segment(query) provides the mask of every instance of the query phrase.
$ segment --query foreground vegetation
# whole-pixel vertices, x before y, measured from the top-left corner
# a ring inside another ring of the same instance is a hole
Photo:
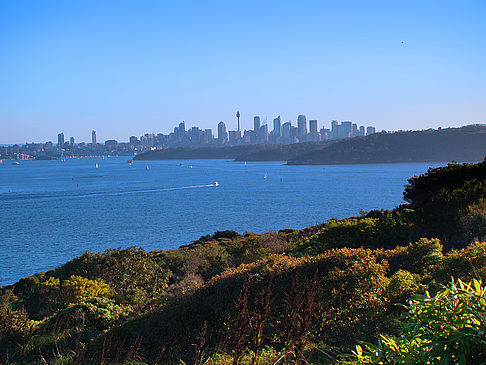
[[[486,160],[476,164],[450,164],[410,179],[404,190],[405,204],[392,210],[363,212],[360,216],[328,222],[302,230],[289,229],[261,234],[220,231],[175,250],[146,252],[136,247],[84,254],[51,271],[24,278],[11,286],[0,288],[0,361],[4,363],[77,364],[91,363],[232,364],[366,363],[387,364],[420,363],[481,363],[486,361],[485,315],[486,245]]]

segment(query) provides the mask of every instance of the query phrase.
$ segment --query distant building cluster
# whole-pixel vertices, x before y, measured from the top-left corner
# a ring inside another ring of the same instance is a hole
[[[217,135],[214,135],[212,129],[201,129],[197,127],[192,127],[187,129],[184,121],[178,124],[170,134],[161,134],[147,133],[140,137],[130,136],[128,142],[119,142],[115,140],[107,140],[102,144],[97,142],[96,130],[91,132],[91,143],[75,143],[75,139],[71,136],[67,142],[63,132],[59,133],[57,137],[57,145],[50,141],[43,143],[28,143],[24,145],[0,146],[0,158],[25,159],[39,157],[86,156],[97,155],[130,155],[148,150],[176,147],[231,146],[249,144],[288,144],[306,142],[315,142],[333,139],[349,138],[373,134],[377,131],[372,126],[364,127],[350,121],[344,121],[340,122],[333,120],[329,129],[324,128],[318,129],[318,122],[315,118],[308,121],[305,115],[298,115],[296,127],[291,121],[283,122],[280,116],[274,117],[271,131],[265,120],[262,124],[260,116],[253,116],[253,129],[246,130],[241,134],[240,125],[240,111],[236,112],[237,130],[227,130],[225,121],[220,121],[217,126]]]
[[[332,121],[330,129],[322,128],[318,130],[318,121],[314,118],[307,122],[306,115],[298,115],[297,120],[297,126],[293,126],[291,121],[282,122],[280,115],[274,119],[271,131],[266,122],[262,123],[259,116],[253,117],[253,129],[246,130],[242,133],[239,127],[240,112],[237,112],[237,130],[228,130],[225,121],[219,122],[217,126],[217,134],[213,135],[212,129],[200,129],[196,127],[186,128],[184,121],[174,128],[173,132],[166,134],[145,134],[139,138],[131,136],[128,143],[142,151],[149,149],[193,146],[191,147],[210,145],[218,146],[225,145],[260,144],[288,144],[304,142],[314,142],[332,139],[349,138],[368,135],[377,132],[373,126],[363,127],[349,121]]]

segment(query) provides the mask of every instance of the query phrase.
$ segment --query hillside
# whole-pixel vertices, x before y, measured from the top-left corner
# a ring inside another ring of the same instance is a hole
[[[486,154],[486,125],[471,125],[466,127],[418,131],[402,131],[391,133],[379,133],[364,137],[359,137],[347,139],[285,145],[248,145],[217,147],[208,147],[192,148],[184,147],[150,151],[142,153],[134,157],[135,160],[169,160],[200,159],[233,159],[237,161],[286,161],[290,165],[323,164],[397,163],[406,162],[436,162],[469,161],[481,160]]]
[[[471,125],[466,127],[434,130],[416,131],[403,131],[392,133],[379,133],[364,137],[342,140],[334,144],[322,147],[288,160],[288,164],[295,165],[318,164],[344,164],[377,163],[422,162],[476,161],[483,159],[486,154],[486,125]]]
[[[312,143],[301,143],[289,145],[248,145],[215,147],[203,147],[195,148],[183,147],[149,151],[139,154],[134,157],[135,160],[148,160],[201,159],[232,159],[240,161],[285,161],[313,150],[317,147],[329,144],[329,142],[314,142]]]
[[[474,164],[450,164],[410,178],[404,190],[405,204],[388,211],[377,210],[340,220],[335,219],[303,230],[284,229],[278,232],[240,234],[233,231],[219,231],[174,250],[145,252],[142,248],[112,249],[100,254],[88,252],[50,271],[23,278],[13,285],[0,288],[0,362],[14,364],[30,363],[75,364],[211,364],[215,365],[264,364],[317,364],[442,363],[483,363],[486,359],[486,347],[482,335],[486,329],[486,289],[480,280],[486,280],[486,164],[485,160]],[[416,311],[402,307],[412,297]],[[403,324],[399,320],[408,313],[410,321]],[[363,341],[369,343],[358,351],[356,346]],[[424,353],[433,357],[421,363]],[[401,347],[393,346],[394,341],[401,341]]]

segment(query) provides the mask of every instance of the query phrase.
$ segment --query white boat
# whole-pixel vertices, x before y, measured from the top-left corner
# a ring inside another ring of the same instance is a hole
[[[20,165],[20,163],[19,162],[15,162],[12,164],[16,165]]]
[[[146,169],[147,170],[149,170],[149,166],[147,164]]]
[[[95,167],[96,168],[98,168],[98,164],[96,162]]]
[[[265,179],[267,179],[267,175],[265,173],[264,178]]]
[[[216,181],[211,185],[215,186],[219,186],[219,183]]]

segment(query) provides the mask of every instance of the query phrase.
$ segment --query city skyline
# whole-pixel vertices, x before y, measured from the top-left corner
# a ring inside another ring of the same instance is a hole
[[[319,129],[318,120],[314,119],[307,120],[305,114],[299,114],[296,119],[295,127],[292,123],[292,120],[283,121],[280,115],[273,119],[269,129],[266,118],[262,121],[259,115],[253,116],[253,123],[250,129],[238,130],[239,125],[234,129],[229,129],[232,123],[228,123],[224,121],[219,121],[215,127],[202,129],[198,126],[188,126],[184,120],[176,124],[173,129],[166,134],[159,132],[144,133],[139,136],[131,135],[120,140],[112,138],[98,139],[96,130],[91,130],[90,135],[90,140],[81,140],[62,131],[57,134],[57,144],[55,138],[44,141],[27,141],[23,143],[1,143],[0,146],[6,146],[36,144],[44,144],[49,143],[53,145],[62,146],[66,143],[70,145],[81,144],[105,144],[106,142],[114,141],[122,143],[131,143],[134,138],[142,140],[143,137],[149,135],[159,136],[163,135],[168,136],[179,133],[179,129],[184,133],[194,131],[207,132],[209,139],[224,140],[223,144],[230,142],[230,132],[237,132],[238,136],[237,140],[233,144],[243,143],[244,144],[263,144],[267,143],[276,144],[286,144],[306,142],[313,142],[327,139],[356,137],[376,133],[376,128],[372,126],[359,126],[351,121],[344,120],[340,122],[336,120],[329,121],[329,129],[323,123]],[[261,133],[267,137],[260,140],[255,139],[244,141],[248,132]],[[345,124],[349,125],[348,131],[343,134],[332,134],[333,131]],[[372,128],[373,133],[368,133],[368,128]],[[297,137],[297,139],[290,139],[291,135]],[[351,130],[351,126],[359,128]],[[221,135],[226,135],[222,139]],[[307,131],[307,124],[309,127]]]
[[[377,1],[280,1],[235,3],[222,1],[161,3],[146,1],[134,3],[113,1],[72,3],[54,0],[47,3],[28,1],[22,3],[4,2],[0,5],[0,122],[2,129],[0,144],[53,140],[53,134],[62,130],[79,141],[90,141],[84,130],[96,129],[100,140],[111,138],[119,140],[129,135],[141,135],[147,131],[168,133],[173,123],[184,120],[203,129],[212,128],[219,120],[234,121],[236,109],[241,112],[240,129],[251,129],[254,114],[266,118],[270,129],[275,115],[281,114],[282,122],[305,111],[308,116],[320,121],[351,120],[374,124],[378,130],[423,129],[481,123],[486,120],[486,74],[483,69],[486,59],[486,29],[482,25],[486,10],[486,2],[477,0],[467,2],[411,0],[405,3]]]

